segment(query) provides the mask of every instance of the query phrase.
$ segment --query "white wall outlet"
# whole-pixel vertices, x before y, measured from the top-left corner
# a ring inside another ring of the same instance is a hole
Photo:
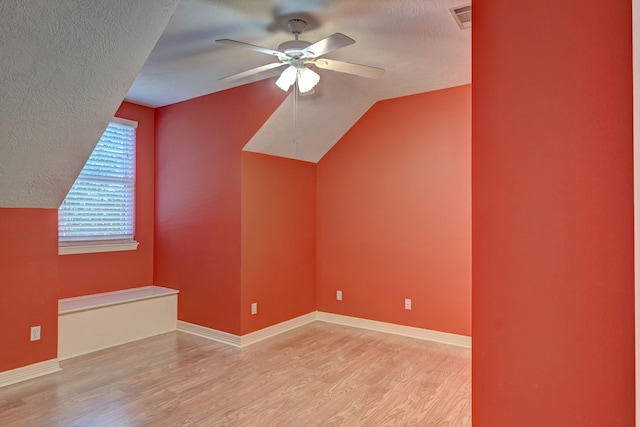
[[[336,298],[338,301],[342,301],[342,292],[341,290],[337,290],[336,293]]]
[[[35,326],[30,328],[30,341],[35,341],[40,340],[41,336],[41,327],[39,326]]]
[[[412,300],[408,298],[405,299],[404,308],[407,310],[411,310],[412,308]]]
[[[253,315],[257,314],[257,303],[252,303],[251,306],[251,314]]]

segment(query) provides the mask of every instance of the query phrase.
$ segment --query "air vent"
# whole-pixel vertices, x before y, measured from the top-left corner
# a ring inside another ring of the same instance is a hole
[[[457,7],[450,9],[452,15],[458,26],[462,29],[467,29],[471,27],[471,5],[466,5],[468,6],[463,6]]]

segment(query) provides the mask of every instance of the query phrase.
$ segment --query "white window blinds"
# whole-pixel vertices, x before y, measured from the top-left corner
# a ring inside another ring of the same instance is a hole
[[[135,200],[135,162],[136,122],[119,119],[114,119],[107,128],[59,209],[59,242],[60,246],[109,243],[116,242],[132,242],[134,238]]]

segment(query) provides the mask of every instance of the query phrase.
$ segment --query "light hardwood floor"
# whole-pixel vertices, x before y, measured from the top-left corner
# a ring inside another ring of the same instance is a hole
[[[319,322],[308,325],[241,349],[180,332],[173,332],[64,361],[60,372],[0,389],[0,426],[305,426],[471,426],[471,351],[463,348]]]

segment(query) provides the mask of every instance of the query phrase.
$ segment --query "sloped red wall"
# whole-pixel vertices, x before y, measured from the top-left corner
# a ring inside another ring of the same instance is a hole
[[[59,298],[63,298],[118,290],[149,285],[153,285],[154,185],[154,110],[148,107],[124,102],[114,116],[135,121],[139,124],[136,131],[136,201],[135,238],[139,243],[137,250],[132,251],[66,255],[59,257]]]
[[[242,152],[242,301],[240,313],[242,326],[241,333],[245,334],[315,311],[315,272],[316,164],[249,152]],[[249,309],[254,302],[258,303],[258,313],[252,316]]]
[[[634,426],[634,331],[631,10],[630,0],[611,2],[587,0],[578,3],[547,0],[519,3],[515,19],[513,2],[506,0],[477,0],[473,7],[473,427],[606,426]]]
[[[57,209],[10,209],[0,209],[0,235],[2,241],[0,245],[0,335],[2,339],[2,348],[0,352],[0,372],[55,358],[57,357],[57,304],[58,264]],[[30,342],[30,327],[41,325],[41,340]]]
[[[180,320],[235,334],[240,334],[241,256],[241,151],[243,147],[283,100],[285,94],[274,86],[270,79],[156,109],[156,173],[154,281],[156,285],[179,289],[178,315]]]
[[[362,117],[318,164],[317,251],[317,308],[323,311],[465,335],[471,334],[471,90],[470,85],[378,102]],[[412,298],[412,311],[404,309],[404,298]],[[336,301],[336,290],[343,291],[343,301]]]

